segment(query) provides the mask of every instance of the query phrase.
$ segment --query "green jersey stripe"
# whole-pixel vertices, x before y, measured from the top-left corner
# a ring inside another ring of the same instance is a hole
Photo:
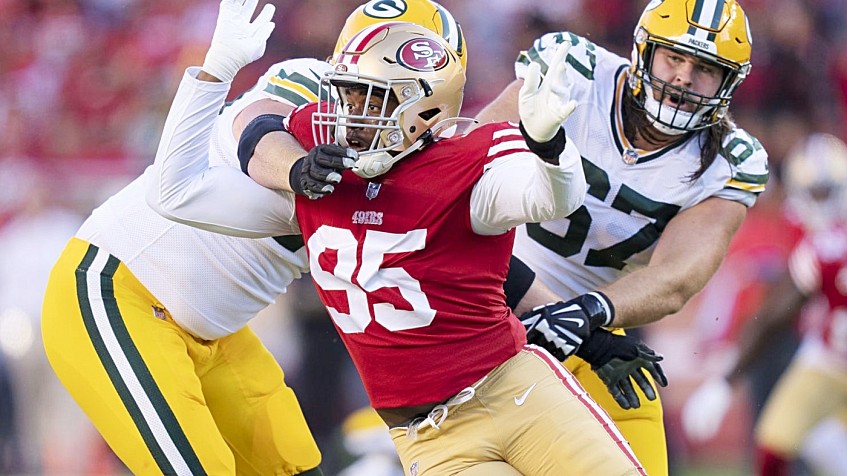
[[[306,97],[289,89],[270,84],[265,88],[265,92],[279,97],[289,102],[295,106],[299,106],[313,102],[315,102]]]
[[[739,182],[748,184],[761,185],[765,185],[769,178],[769,174],[756,174],[740,173],[736,173],[732,180],[734,182]]]

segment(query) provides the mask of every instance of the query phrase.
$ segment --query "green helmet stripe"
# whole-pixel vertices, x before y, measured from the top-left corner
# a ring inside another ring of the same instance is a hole
[[[692,24],[689,26],[688,33],[693,36],[697,36],[698,28],[693,24],[707,25],[711,32],[706,34],[706,39],[711,42],[714,42],[716,35],[715,31],[719,28],[722,15],[725,5],[726,0],[697,0],[691,18]]]

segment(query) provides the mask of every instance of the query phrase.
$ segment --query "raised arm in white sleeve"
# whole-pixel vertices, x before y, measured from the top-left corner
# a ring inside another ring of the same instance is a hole
[[[572,141],[568,141],[564,151],[560,156],[558,165],[552,165],[542,161],[530,153],[523,152],[502,157],[493,161],[474,188],[471,198],[471,221],[473,229],[477,234],[488,235],[501,234],[523,223],[544,221],[564,217],[572,213],[583,204],[587,187],[579,153]]]
[[[223,234],[253,238],[300,233],[294,214],[294,195],[287,192],[277,192],[264,188],[234,167],[220,166],[209,168],[210,139],[215,119],[226,98],[231,83],[208,82],[195,79],[200,68],[189,68],[183,77],[167,118],[153,167],[155,179],[150,181],[147,196],[148,205],[166,218],[188,225]]]
[[[567,74],[565,59],[571,43],[566,43],[559,47],[548,70],[549,74],[542,80],[539,64],[533,63],[519,92],[519,111],[522,134],[527,146],[539,156],[523,153],[509,155],[492,162],[474,188],[471,199],[471,221],[474,231],[480,234],[500,234],[511,228],[527,222],[538,222],[565,217],[582,205],[587,188],[579,152],[572,141],[568,141],[561,125],[574,111],[576,104],[570,97],[571,83]]]

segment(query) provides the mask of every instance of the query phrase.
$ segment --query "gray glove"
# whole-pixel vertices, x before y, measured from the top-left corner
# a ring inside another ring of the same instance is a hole
[[[312,199],[317,199],[334,192],[334,184],[340,183],[342,170],[352,168],[358,155],[355,150],[334,144],[322,144],[314,147],[307,154],[296,161],[292,167],[289,176],[289,182],[294,192],[304,195]]]

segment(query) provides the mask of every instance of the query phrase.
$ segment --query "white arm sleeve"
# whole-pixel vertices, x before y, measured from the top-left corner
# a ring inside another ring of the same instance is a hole
[[[523,223],[540,222],[568,216],[583,204],[587,187],[580,155],[573,141],[568,140],[565,150],[560,156],[558,166],[547,164],[528,151],[506,155],[491,162],[481,178],[474,187],[471,198],[471,222],[474,232],[483,235],[501,234]]]
[[[193,66],[187,70],[180,84],[167,118],[153,167],[153,180],[148,181],[147,198],[148,205],[164,217],[183,224],[227,235],[254,238],[282,235],[300,234],[294,213],[294,194],[272,191],[259,185],[236,168],[228,166],[209,167],[210,139],[214,123],[230,89],[230,83],[205,82],[195,79],[200,69]]]

